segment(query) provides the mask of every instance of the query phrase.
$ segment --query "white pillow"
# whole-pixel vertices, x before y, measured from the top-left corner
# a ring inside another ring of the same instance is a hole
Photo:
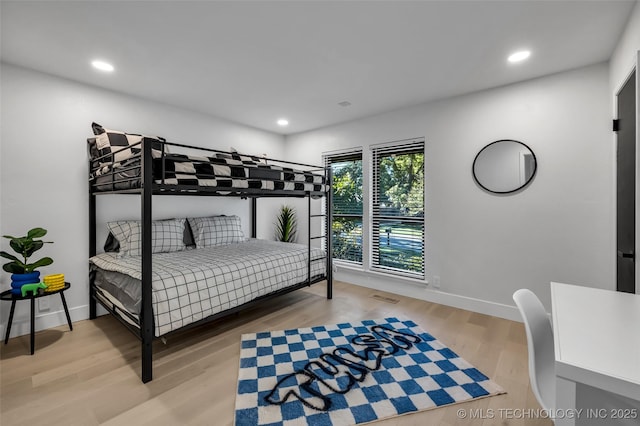
[[[157,253],[181,251],[186,249],[183,239],[185,223],[185,218],[180,219],[158,220],[152,222],[152,253]],[[140,221],[116,221],[107,223],[110,232],[119,242],[120,247],[119,252],[119,257],[128,256],[138,256],[142,254],[141,247],[141,225]]]
[[[214,216],[212,217],[188,218],[189,224],[191,227],[196,247],[200,248],[223,245],[246,241],[241,226],[241,222],[239,216]]]

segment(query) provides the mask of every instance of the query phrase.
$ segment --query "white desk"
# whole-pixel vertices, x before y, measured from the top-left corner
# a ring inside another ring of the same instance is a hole
[[[552,313],[554,334],[556,376],[558,380],[557,409],[576,408],[576,385],[584,384],[608,392],[620,395],[640,402],[640,295],[631,294],[551,282]],[[572,420],[555,423],[574,424]]]

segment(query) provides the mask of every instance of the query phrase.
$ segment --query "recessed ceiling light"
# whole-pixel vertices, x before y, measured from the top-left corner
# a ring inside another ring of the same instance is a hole
[[[508,61],[511,63],[515,63],[520,62],[526,59],[530,56],[531,52],[527,50],[522,50],[524,51],[519,51],[512,54],[508,57]]]
[[[347,101],[342,101],[337,104],[343,107],[347,107],[352,105],[351,102]]]
[[[278,125],[283,126],[287,126],[289,123],[289,121],[285,119],[279,119],[277,122]]]
[[[114,71],[114,66],[106,62],[99,60],[95,60],[91,62],[91,63],[93,67],[101,71],[107,72],[111,72]]]

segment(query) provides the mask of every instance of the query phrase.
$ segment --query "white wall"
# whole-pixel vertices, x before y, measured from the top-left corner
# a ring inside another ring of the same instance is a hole
[[[62,272],[73,286],[65,295],[74,320],[88,318],[88,197],[86,139],[91,136],[91,122],[95,121],[108,128],[162,136],[170,141],[226,150],[233,146],[240,152],[260,154],[265,153],[274,158],[283,158],[283,136],[258,130],[216,118],[92,87],[6,64],[1,64],[2,108],[0,192],[1,196],[0,221],[0,235],[22,234],[32,227],[40,226],[49,230],[47,238],[55,242],[36,253],[53,257],[55,264],[41,269],[43,274]],[[245,231],[249,235],[249,203],[235,198],[203,197],[154,197],[154,218],[179,217],[224,213],[241,215]],[[140,210],[139,196],[98,196],[98,240],[100,247],[106,236],[106,220],[139,218]],[[59,298],[50,296],[51,310],[37,313],[37,329],[66,323]],[[259,237],[271,238],[275,211],[267,202],[260,212],[258,225]],[[11,335],[28,334],[28,302],[17,304]],[[8,318],[8,302],[0,303],[2,330]],[[10,279],[7,273],[0,273],[0,286],[2,290],[10,288]],[[8,240],[2,239],[2,250],[8,250]]]
[[[615,49],[610,61],[610,86],[613,112],[613,116],[617,116],[616,105],[617,100],[616,96],[631,73],[640,61],[640,2],[637,2],[630,16],[626,27]],[[637,143],[640,138],[640,76],[636,71],[636,111],[637,115],[636,128],[636,239],[635,253],[640,253],[640,144]],[[640,295],[640,263],[636,262],[636,293]],[[615,159],[615,144],[613,150]]]
[[[369,157],[368,145],[414,137],[424,137],[426,141],[426,273],[428,282],[434,275],[441,278],[442,291],[434,291],[405,281],[338,268],[337,278],[360,284],[506,317],[520,318],[514,308],[511,296],[516,289],[526,287],[535,291],[550,311],[549,281],[557,281],[610,289],[614,288],[614,252],[610,94],[607,64],[600,64],[522,83],[395,111],[340,125],[286,137],[286,147],[292,161],[320,162],[322,152],[355,146],[364,146],[365,162]],[[538,159],[538,170],[534,181],[523,191],[509,196],[496,196],[483,191],[473,181],[471,170],[474,157],[483,146],[498,139],[518,139],[531,147]]]
[[[640,1],[637,1],[635,6],[630,16],[625,29],[611,57],[609,64],[611,90],[614,96],[620,89],[622,85],[636,65],[637,55],[640,48]]]

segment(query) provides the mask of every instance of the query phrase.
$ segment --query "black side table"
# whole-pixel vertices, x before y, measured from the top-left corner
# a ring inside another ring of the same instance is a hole
[[[31,355],[34,355],[35,341],[34,337],[35,331],[35,317],[34,313],[35,309],[35,299],[42,297],[46,297],[57,293],[60,294],[69,327],[72,332],[73,329],[67,305],[63,292],[70,288],[70,283],[65,282],[64,287],[57,290],[40,294],[36,293],[34,296],[32,292],[30,292],[24,297],[20,294],[13,294],[10,289],[0,293],[0,300],[12,302],[4,343],[7,344],[9,338],[16,302],[22,300],[30,300],[31,313],[30,324],[30,337]]]

